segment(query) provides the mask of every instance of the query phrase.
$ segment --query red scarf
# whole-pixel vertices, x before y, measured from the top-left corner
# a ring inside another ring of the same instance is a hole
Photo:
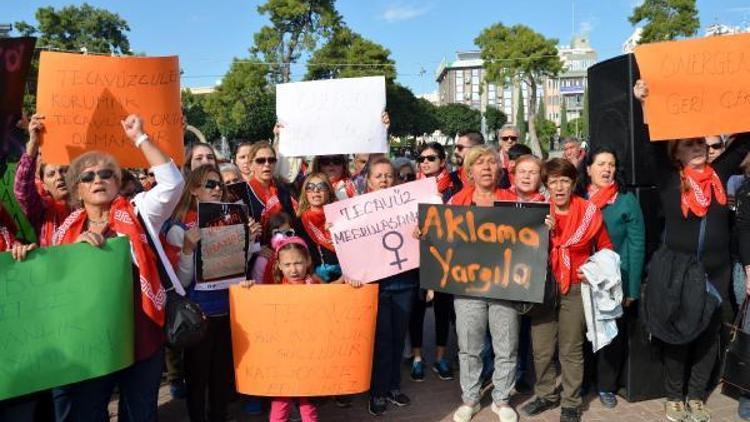
[[[339,192],[341,190],[345,190],[347,198],[353,198],[356,194],[356,188],[350,178],[339,178],[341,179],[330,180],[335,192]]]
[[[0,252],[4,252],[9,250],[15,242],[14,236],[10,232],[4,225],[0,225]]]
[[[435,176],[429,176],[431,177],[435,177],[439,193],[443,193],[447,190],[453,187],[453,183],[447,168],[443,167],[439,173]],[[420,170],[417,174],[417,180],[427,178]]]
[[[146,231],[137,219],[135,210],[128,200],[119,196],[111,203],[108,222],[110,229],[117,233],[128,237],[131,245],[132,259],[138,269],[142,299],[142,310],[150,319],[160,326],[164,324],[166,293],[161,284],[157,268],[157,258],[148,243]],[[72,244],[84,230],[88,217],[84,209],[79,209],[70,214],[58,229],[53,237],[53,245]]]
[[[458,173],[459,178],[464,186],[467,186],[471,184],[468,175],[465,170],[463,166],[459,168]]]
[[[505,189],[501,190],[499,200],[503,201],[518,202],[547,202],[546,198],[543,194],[538,191],[533,193],[527,198],[522,200],[519,196],[517,190],[515,186],[511,186],[509,189]]]
[[[315,243],[327,249],[332,252],[336,252],[331,238],[330,231],[325,227],[326,223],[326,219],[324,211],[321,209],[309,209],[301,215],[301,220],[305,230]]]
[[[570,249],[587,246],[596,235],[604,223],[602,215],[595,204],[573,194],[570,204],[565,227],[556,227],[552,236],[551,243],[550,262],[562,294],[568,294],[571,282],[575,276],[572,272]]]
[[[685,182],[688,186],[688,190],[681,193],[681,206],[683,215],[686,219],[690,210],[697,216],[701,218],[705,216],[712,201],[712,192],[719,204],[725,205],[727,201],[726,195],[721,181],[718,175],[711,166],[706,165],[702,172],[686,166],[682,171],[682,176]]]
[[[179,262],[179,255],[182,251],[180,248],[167,242],[166,237],[166,233],[161,233],[160,238],[166,255],[175,270]],[[197,211],[190,209],[186,213],[183,222],[186,231],[197,226]]]
[[[598,209],[603,209],[607,205],[614,204],[618,196],[619,189],[617,183],[612,183],[603,188],[596,188],[593,184],[589,185],[588,190],[589,201],[594,203]]]
[[[320,284],[318,280],[314,277],[310,275],[307,275],[303,282],[293,282],[289,281],[286,277],[283,277],[280,284],[302,285],[303,284],[307,285],[312,284]]]
[[[457,193],[448,201],[448,205],[471,205],[473,201],[473,196],[475,189],[473,185],[466,185],[462,190]],[[494,193],[497,200],[501,200],[502,191],[500,188],[496,188]]]
[[[57,228],[63,223],[70,213],[70,210],[64,200],[56,201],[49,197],[42,199],[44,200],[46,209],[40,229],[39,243],[41,247],[48,247],[52,245],[52,239]]]
[[[253,192],[264,205],[264,209],[261,216],[261,225],[265,227],[270,217],[284,210],[278,196],[278,190],[273,179],[268,187],[264,186],[257,178],[251,177],[250,181],[248,182]],[[296,210],[297,206],[296,201],[292,200],[293,206]]]

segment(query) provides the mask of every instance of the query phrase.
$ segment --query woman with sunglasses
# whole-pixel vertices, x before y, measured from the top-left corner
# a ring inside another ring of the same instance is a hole
[[[324,206],[335,201],[332,185],[324,173],[312,173],[306,177],[302,185],[302,193],[300,197],[298,214],[303,230],[301,237],[306,241],[312,259],[314,273],[324,282],[332,282],[338,280],[342,274],[341,270],[323,209]]]
[[[124,420],[155,421],[157,417],[157,400],[163,361],[163,353],[166,292],[162,286],[157,265],[157,255],[161,250],[156,232],[171,214],[179,199],[184,183],[182,176],[172,160],[161,151],[145,134],[142,117],[131,115],[121,122],[125,135],[144,156],[154,172],[158,183],[152,190],[136,195],[131,202],[119,196],[121,169],[111,155],[100,152],[89,152],[78,157],[71,163],[66,176],[72,199],[76,201],[79,208],[68,216],[55,233],[52,245],[85,243],[101,248],[109,237],[124,236],[130,240],[134,278],[135,363],[129,367],[109,375],[54,389],[53,393],[58,420],[100,420],[108,414],[107,408],[112,391],[118,387],[120,402],[120,417]],[[153,247],[149,243],[149,238],[153,239]]]
[[[730,295],[731,266],[730,245],[730,211],[727,205],[726,184],[729,177],[736,172],[750,149],[750,134],[742,133],[710,165],[707,161],[708,153],[704,136],[656,143],[654,148],[657,155],[656,178],[664,220],[664,245],[668,251],[699,257],[711,285],[721,297],[720,310],[714,314],[706,329],[695,339],[686,344],[676,345],[663,342],[664,366],[666,370],[665,385],[667,400],[665,407],[666,417],[671,420],[681,420],[689,417],[696,421],[706,421],[710,419],[710,412],[705,406],[706,394],[720,346],[717,340],[722,322],[732,322],[732,313]],[[634,94],[642,103],[648,97],[648,87],[644,81],[638,80],[634,88]],[[684,388],[687,382],[687,393],[685,397]]]
[[[325,155],[323,156],[317,156],[313,159],[312,168],[312,173],[324,173],[327,177],[333,187],[336,198],[340,200],[346,199],[354,197],[357,193],[356,187],[352,181],[349,171],[349,164],[346,155]]]
[[[25,152],[21,157],[17,166],[14,184],[14,193],[20,207],[34,229],[40,246],[45,247],[50,246],[54,232],[70,213],[68,187],[65,180],[65,176],[68,168],[64,166],[41,163],[39,167],[38,178],[42,183],[41,194],[38,189],[34,173],[37,166],[37,160],[39,148],[39,135],[44,130],[43,115],[33,115],[28,126],[29,138]]]

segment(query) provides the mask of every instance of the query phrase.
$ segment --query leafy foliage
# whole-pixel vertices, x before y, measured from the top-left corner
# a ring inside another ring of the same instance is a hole
[[[465,104],[448,104],[443,106],[437,107],[436,111],[436,115],[440,131],[449,136],[455,136],[457,133],[467,131],[480,131],[481,127],[481,113]]]
[[[507,123],[507,117],[504,112],[503,112],[496,107],[491,106],[487,106],[484,115],[487,127],[488,132],[494,132],[500,129],[503,125]]]
[[[356,77],[384,75],[389,82],[396,78],[395,63],[390,57],[390,51],[382,46],[365,38],[345,26],[335,31],[331,39],[313,54],[307,63],[307,72],[305,79],[309,80]]]
[[[182,110],[186,123],[195,127],[203,133],[209,141],[214,140],[220,137],[220,133],[215,121],[206,110],[206,104],[210,94],[204,95],[195,95],[188,89],[184,89],[181,94]],[[191,142],[197,139],[192,139],[194,135],[186,130],[185,135],[187,145],[188,137]]]
[[[628,19],[631,24],[636,25],[645,21],[639,44],[671,40],[675,39],[681,36],[688,37],[695,35],[700,27],[700,23],[695,0],[646,0],[634,9],[633,13]]]

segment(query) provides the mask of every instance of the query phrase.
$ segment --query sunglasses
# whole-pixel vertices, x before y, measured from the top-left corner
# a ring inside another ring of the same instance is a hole
[[[211,179],[210,179],[205,182],[204,187],[204,188],[208,190],[212,190],[217,188],[221,188],[222,186],[221,182]]]
[[[319,161],[320,166],[326,166],[330,165],[339,166],[344,164],[345,162],[343,158],[339,157],[323,157],[325,158],[320,158]]]
[[[285,237],[294,237],[296,233],[295,234],[295,230],[290,228],[285,230],[280,229],[276,229],[272,230],[272,237],[274,237],[278,235],[281,235]]]
[[[419,156],[415,159],[418,163],[422,163],[426,161],[430,162],[434,162],[439,158],[435,155],[428,155],[424,156]]]
[[[399,179],[402,181],[412,181],[416,180],[416,174],[412,173],[407,173],[405,174],[401,174],[399,175]]]
[[[305,186],[305,190],[309,192],[328,192],[329,190],[328,186],[325,182],[321,182],[319,183],[309,183]]]
[[[259,157],[254,159],[254,163],[257,165],[264,165],[266,164],[273,165],[277,163],[277,158],[275,157]]]
[[[722,143],[715,143],[713,144],[707,144],[707,147],[716,150],[720,150],[724,147]]]
[[[114,171],[110,169],[102,169],[95,172],[93,171],[88,171],[80,174],[78,180],[84,183],[90,183],[94,181],[97,175],[101,180],[108,180],[114,177]]]
[[[471,148],[470,147],[463,145],[457,144],[459,145],[455,145],[455,150],[459,152],[463,151],[465,149]]]
[[[518,137],[516,136],[504,136],[500,138],[504,141],[517,141],[518,139]]]

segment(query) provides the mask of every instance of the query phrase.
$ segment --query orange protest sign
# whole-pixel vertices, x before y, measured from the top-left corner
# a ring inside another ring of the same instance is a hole
[[[184,160],[183,143],[183,124],[180,99],[179,65],[177,56],[152,58],[140,57],[114,57],[48,52],[41,52],[37,96],[37,112],[44,115],[45,130],[42,136],[41,151],[43,160],[48,163],[67,164],[76,157],[91,150],[104,151],[113,154],[122,167],[149,167],[143,155],[125,135],[120,122],[129,114],[134,113],[143,116],[145,131],[154,142],[179,165]]]
[[[378,286],[370,285],[359,288],[340,285],[258,285],[249,289],[237,286],[230,287],[230,316],[237,392],[250,395],[280,397],[295,397],[340,395],[360,393],[369,390],[377,310]]]
[[[635,53],[642,79],[648,83],[649,91],[645,106],[651,140],[666,140],[741,132],[750,129],[750,121],[746,118],[750,112],[750,34],[713,37],[643,45],[636,48]]]

